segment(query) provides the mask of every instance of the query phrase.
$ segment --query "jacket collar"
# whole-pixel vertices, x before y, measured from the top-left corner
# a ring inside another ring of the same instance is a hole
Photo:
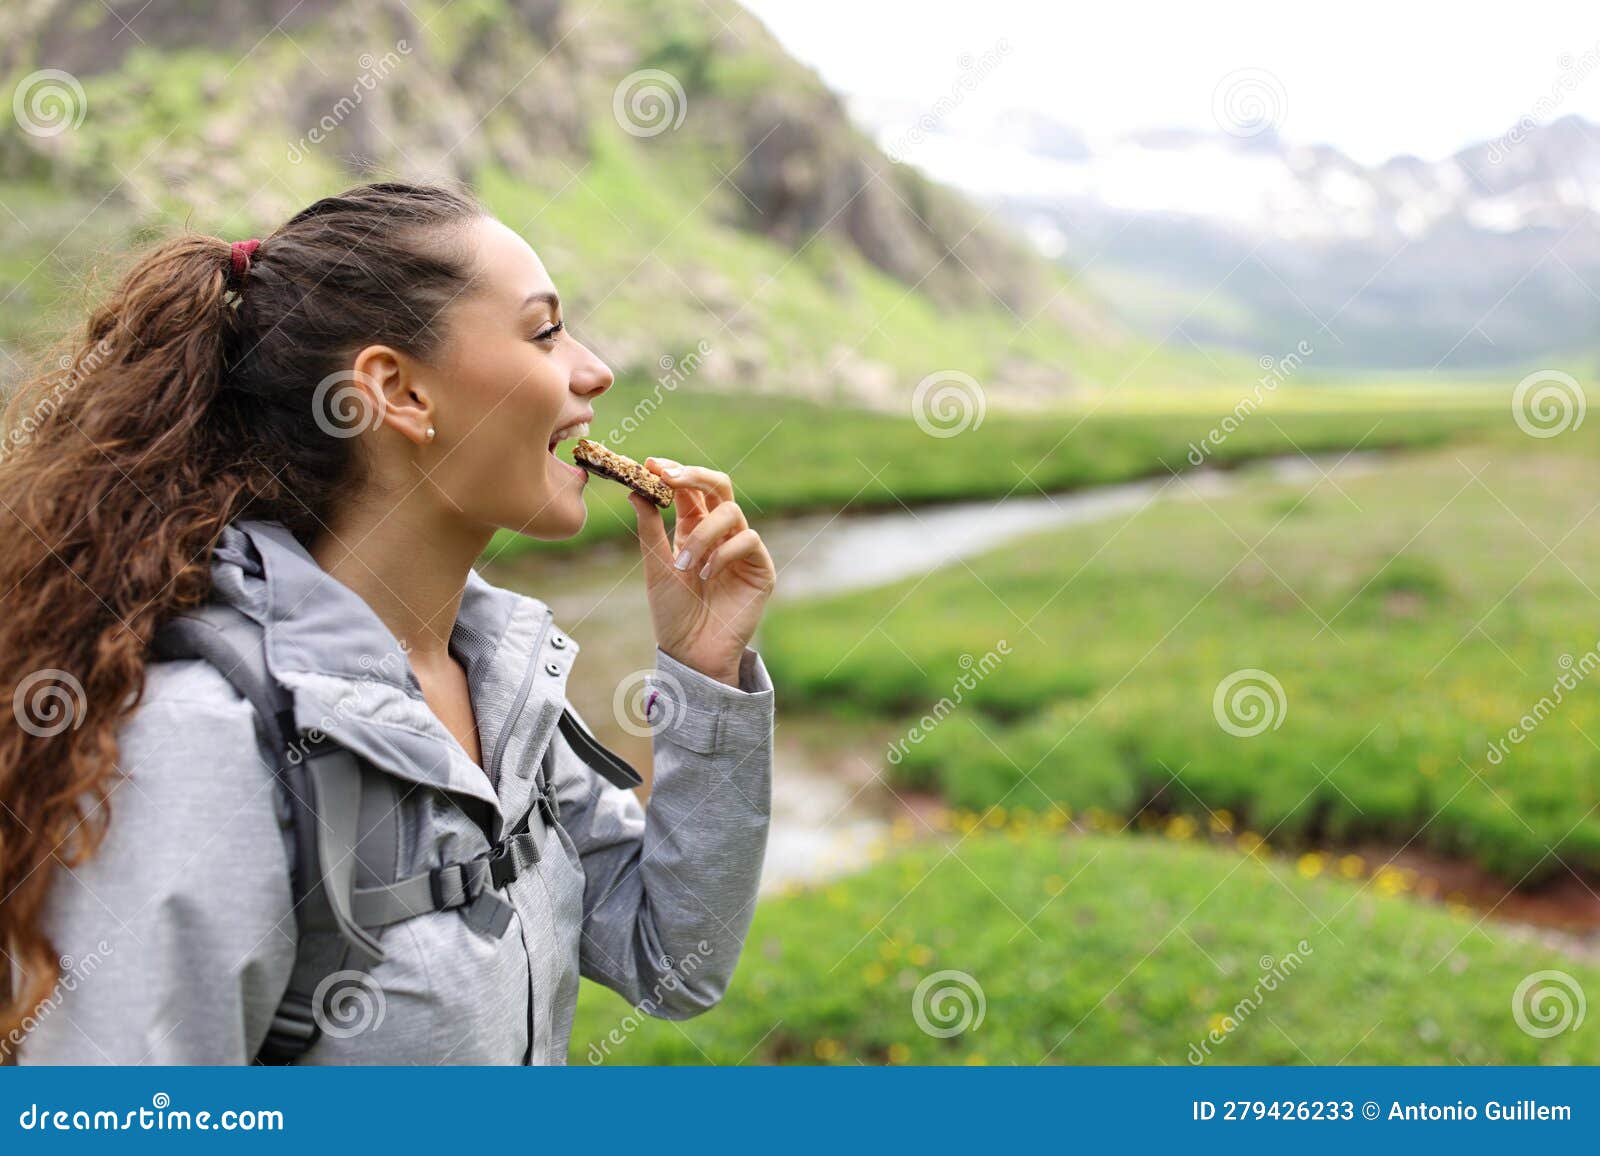
[[[544,747],[565,697],[565,678],[580,647],[563,636],[555,652],[545,642],[554,632],[552,614],[543,602],[492,585],[471,568],[449,644],[451,653],[466,667],[483,755],[490,774],[500,774],[501,793],[427,706],[404,649],[363,598],[323,570],[301,543],[280,522],[246,519],[226,526],[213,555],[213,598],[233,604],[264,626],[268,669],[293,695],[295,720],[302,731],[318,730],[377,766],[401,778],[478,798],[492,805],[507,802],[506,781],[520,776],[500,773]],[[532,728],[513,726],[524,716],[535,720]],[[512,727],[524,741],[510,741]]]

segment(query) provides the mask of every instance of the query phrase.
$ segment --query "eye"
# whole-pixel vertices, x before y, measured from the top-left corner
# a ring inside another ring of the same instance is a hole
[[[560,333],[564,331],[564,321],[558,321],[536,334],[533,340],[540,342],[546,342],[553,341]]]

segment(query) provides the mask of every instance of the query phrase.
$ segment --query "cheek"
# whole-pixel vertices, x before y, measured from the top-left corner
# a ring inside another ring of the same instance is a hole
[[[517,350],[508,353],[497,375],[501,401],[497,416],[519,424],[526,431],[548,439],[565,407],[567,391],[564,378],[548,355],[523,343],[517,343]]]
[[[572,488],[548,450],[548,438],[569,406],[567,379],[550,355],[521,341],[481,341],[456,363],[450,384],[455,396],[449,419],[470,429],[450,470],[462,490],[461,504],[482,508],[491,521],[520,526],[531,518],[538,523],[556,514],[551,498]],[[569,521],[571,514],[562,502],[560,515]],[[572,532],[565,524],[559,531]]]
[[[565,404],[563,383],[548,358],[520,341],[481,347],[461,367],[461,375],[452,383],[460,400],[464,402],[462,418],[476,431],[474,438],[490,444],[502,451],[526,444],[543,451]]]

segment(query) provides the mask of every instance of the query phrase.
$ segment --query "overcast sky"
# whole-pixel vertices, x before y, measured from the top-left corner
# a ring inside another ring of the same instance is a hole
[[[931,105],[961,80],[963,54],[978,59],[1004,39],[1009,50],[963,101],[974,112],[1019,107],[1041,110],[1094,134],[1159,126],[1214,128],[1213,99],[1223,78],[1242,69],[1266,69],[1281,94],[1279,132],[1298,143],[1331,143],[1366,163],[1408,152],[1435,159],[1473,141],[1496,138],[1525,114],[1545,121],[1573,112],[1600,122],[1600,0],[1532,0],[1514,5],[1348,0],[1335,5],[1228,1],[1206,4],[1117,1],[1089,6],[1025,0],[937,0],[744,0],[791,50],[840,91],[880,98],[900,97]]]

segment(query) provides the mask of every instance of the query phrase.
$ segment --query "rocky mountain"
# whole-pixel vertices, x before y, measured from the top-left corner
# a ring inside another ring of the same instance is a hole
[[[500,217],[526,234],[577,309],[572,320],[620,370],[654,378],[663,364],[705,345],[695,370],[710,387],[782,391],[901,409],[919,378],[954,368],[983,380],[995,404],[1038,405],[1111,380],[1125,364],[1169,385],[1215,372],[1129,337],[1076,282],[964,197],[883,156],[814,73],[788,57],[758,20],[730,0],[226,0],[9,0],[0,14],[0,73],[16,117],[0,131],[0,351],[75,318],[84,298],[83,270],[177,225],[237,236],[258,235],[309,201],[362,178],[452,176],[469,182]]]
[[[1260,354],[1290,348],[1303,337],[1317,346],[1319,365],[1474,370],[1592,351],[1600,341],[1600,127],[1573,116],[1514,129],[1435,161],[1405,155],[1365,166],[1332,147],[1298,145],[1269,130],[1248,137],[1172,130],[1093,140],[1048,117],[1019,114],[981,122],[955,116],[920,137],[907,159],[998,208],[1048,253],[1066,262],[1127,321],[1160,337],[1176,330],[1202,344],[1216,343]],[[885,141],[902,140],[909,110],[881,104],[853,110]]]

